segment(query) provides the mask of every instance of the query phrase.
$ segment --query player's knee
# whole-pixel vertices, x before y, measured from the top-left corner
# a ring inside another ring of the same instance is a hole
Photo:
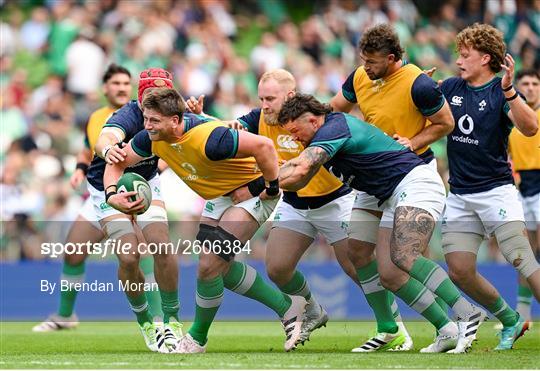
[[[507,261],[511,264],[526,278],[527,278],[537,271],[540,267],[531,248],[529,241],[524,232],[525,228],[523,222],[516,221],[507,223],[501,226],[495,230],[495,235],[501,252]]]
[[[294,273],[294,268],[291,268],[278,262],[269,262],[266,264],[267,274],[272,282],[279,286],[284,285],[288,282]]]
[[[211,257],[205,254],[203,254],[200,258],[198,266],[198,278],[201,279],[207,279],[215,274],[216,270],[215,264],[213,264]]]
[[[396,247],[391,245],[390,255],[392,263],[401,269],[408,272],[412,267],[414,263],[415,257],[403,248]]]
[[[383,287],[393,292],[397,291],[403,284],[404,276],[403,278],[404,272],[398,269],[391,269],[383,268],[379,266],[378,269],[380,282]],[[405,281],[406,283],[406,278]]]
[[[457,265],[448,265],[448,274],[451,280],[459,286],[461,287],[466,286],[475,279],[476,275],[476,271],[473,269],[471,269]]]
[[[131,254],[118,254],[119,265],[121,269],[129,271],[135,271],[139,269],[139,261],[140,257],[138,253],[135,253]]]
[[[367,266],[373,260],[374,256],[373,252],[374,248],[373,244],[357,241],[352,242],[349,239],[349,246],[347,254],[350,261],[351,261],[355,268],[359,268]]]

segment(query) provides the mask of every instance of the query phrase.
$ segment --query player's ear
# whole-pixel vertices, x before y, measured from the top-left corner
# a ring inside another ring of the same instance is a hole
[[[389,54],[387,57],[388,62],[391,63],[396,61],[395,55],[393,54]]]
[[[177,127],[179,125],[180,121],[180,117],[178,115],[174,115],[173,117],[172,115],[172,125],[173,127]]]
[[[481,60],[482,65],[486,65],[490,63],[491,59],[491,55],[487,54],[483,54]]]

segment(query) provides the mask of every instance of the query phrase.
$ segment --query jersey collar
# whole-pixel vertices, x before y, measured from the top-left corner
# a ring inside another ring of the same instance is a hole
[[[466,83],[467,89],[475,91],[478,91],[483,90],[487,88],[493,84],[497,79],[497,76],[494,76],[493,78],[483,85],[474,87]]]

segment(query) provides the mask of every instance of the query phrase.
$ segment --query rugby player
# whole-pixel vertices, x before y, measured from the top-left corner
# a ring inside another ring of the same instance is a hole
[[[508,137],[513,125],[525,136],[534,136],[538,129],[537,115],[520,96],[512,84],[514,73],[514,61],[511,55],[507,54],[502,32],[489,25],[477,23],[462,30],[456,37],[456,46],[459,56],[456,61],[460,75],[443,81],[441,88],[451,108],[456,125],[448,140],[447,148],[450,174],[450,190],[443,219],[443,248],[451,279],[466,293],[500,320],[503,325],[497,350],[512,349],[514,342],[528,329],[528,324],[516,311],[509,307],[499,293],[476,269],[478,248],[485,235],[495,236],[502,254],[528,282],[536,298],[540,299],[540,266],[536,260],[527,237],[523,211],[513,179],[507,155]],[[495,76],[502,69],[504,73],[502,78]]]
[[[434,343],[420,351],[427,353],[451,352],[462,353],[469,348],[476,335],[474,320],[483,314],[482,310],[474,306],[463,297],[442,268],[432,261],[423,257],[422,253],[427,247],[435,225],[444,208],[445,188],[436,170],[411,151],[375,127],[350,115],[342,113],[332,113],[332,107],[319,102],[311,95],[297,94],[284,102],[277,121],[290,132],[294,139],[300,141],[306,149],[298,156],[281,166],[279,179],[282,189],[294,191],[303,188],[323,164],[332,173],[355,189],[367,192],[377,198],[383,210],[376,247],[377,261],[381,284],[394,293],[433,324],[438,331],[438,335]],[[454,311],[465,326],[457,326],[435,300],[434,293],[444,300]]]
[[[250,266],[234,261],[234,257],[245,245],[271,213],[279,200],[280,194],[278,180],[278,159],[272,141],[267,138],[246,132],[228,128],[225,123],[214,121],[198,125],[190,125],[181,119],[185,116],[185,102],[174,89],[161,89],[148,93],[143,102],[145,127],[147,131],[138,133],[125,149],[126,155],[125,161],[107,166],[104,179],[108,203],[122,212],[134,212],[140,207],[140,200],[133,202],[127,200],[129,193],[116,193],[114,186],[125,168],[155,156],[160,157],[189,187],[206,200],[215,200],[209,207],[215,210],[215,217],[202,220],[197,238],[206,250],[199,256],[195,319],[187,334],[181,338],[176,348],[177,353],[205,353],[209,329],[221,304],[225,288],[263,303],[276,312],[281,319],[286,335],[285,350],[294,349],[299,342],[303,316],[307,303],[303,297],[285,295],[271,286]],[[236,189],[251,182],[256,182],[262,177],[265,186],[263,190],[253,197],[234,206],[229,194]]]
[[[73,189],[77,189],[86,178],[87,171],[93,157],[94,147],[103,126],[111,115],[129,101],[132,89],[130,72],[126,68],[112,63],[104,73],[102,90],[108,104],[92,113],[87,124],[84,146],[77,156],[77,163],[75,171],[70,179],[70,183]],[[77,244],[90,242],[91,244],[100,242],[104,237],[90,198],[86,198],[79,214],[68,232],[67,243]],[[57,313],[51,315],[43,322],[33,327],[33,332],[47,332],[75,328],[78,324],[78,319],[74,311],[75,303],[78,291],[73,289],[60,291],[60,303]],[[64,260],[61,279],[67,281],[70,285],[83,281],[85,270],[85,261],[89,252],[82,248],[79,254],[64,254]],[[162,317],[161,302],[158,292],[148,290],[147,295],[152,317]],[[140,266],[145,277],[145,282],[154,282],[154,267],[152,255],[141,259]]]
[[[99,222],[107,237],[119,241],[124,246],[132,246],[128,254],[117,253],[119,264],[118,275],[123,284],[130,283],[125,293],[131,308],[135,315],[147,347],[153,351],[168,353],[182,335],[178,314],[179,307],[178,296],[178,269],[176,257],[172,251],[160,251],[154,255],[155,269],[155,279],[158,285],[162,303],[163,319],[163,327],[154,322],[149,310],[146,296],[143,290],[144,277],[139,268],[139,260],[138,239],[132,221],[132,215],[124,214],[109,206],[106,201],[103,177],[106,163],[122,162],[126,153],[122,146],[144,128],[144,122],[140,105],[144,95],[153,90],[157,90],[173,86],[172,76],[169,72],[159,68],[149,68],[139,75],[138,99],[131,101],[114,113],[104,126],[95,147],[96,154],[88,171],[88,187]],[[158,246],[163,246],[169,243],[167,215],[161,195],[159,177],[157,173],[158,159],[153,157],[126,170],[142,175],[149,183],[152,193],[152,202],[146,213],[136,216],[136,222],[142,231],[144,239],[149,243],[154,243]],[[191,124],[199,122],[203,118],[187,113],[184,119]],[[137,213],[142,209],[141,205],[129,214]],[[137,192],[127,192],[132,196]]]
[[[286,294],[301,295],[308,301],[305,324],[302,329],[301,341],[308,340],[312,331],[327,324],[328,316],[325,310],[315,299],[304,276],[296,267],[300,259],[312,243],[319,232],[324,236],[327,242],[333,246],[338,261],[349,275],[357,282],[356,273],[347,256],[348,228],[354,195],[351,188],[342,183],[325,169],[321,169],[309,184],[298,192],[284,192],[283,199],[276,210],[274,221],[266,245],[266,267],[269,278]],[[252,133],[262,135],[272,139],[280,161],[284,161],[297,157],[303,149],[301,144],[293,140],[290,134],[277,123],[277,116],[284,101],[296,93],[296,81],[291,73],[281,68],[264,73],[259,81],[258,93],[262,106],[237,119],[241,123]]]

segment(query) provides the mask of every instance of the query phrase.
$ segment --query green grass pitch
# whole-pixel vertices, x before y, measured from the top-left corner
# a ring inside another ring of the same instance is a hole
[[[32,323],[22,323],[2,322],[0,340],[0,368],[94,369],[98,368],[115,369],[158,369],[162,368],[177,369],[254,369],[263,368],[278,369],[282,368],[293,369],[325,368],[336,369],[383,369],[387,368],[414,369],[538,369],[540,365],[540,323],[536,323],[526,335],[517,341],[513,350],[502,352],[492,351],[497,342],[492,320],[481,327],[478,341],[470,353],[462,355],[438,354],[419,354],[418,350],[433,340],[433,330],[428,324],[420,322],[408,322],[407,326],[415,342],[415,350],[410,352],[353,354],[349,351],[367,337],[374,328],[374,323],[364,322],[329,322],[328,327],[316,331],[309,342],[290,353],[283,352],[284,333],[277,322],[217,322],[212,326],[207,354],[184,355],[178,354],[158,354],[147,351],[135,323],[117,322],[82,323],[78,329],[51,333],[35,334],[31,332]]]

